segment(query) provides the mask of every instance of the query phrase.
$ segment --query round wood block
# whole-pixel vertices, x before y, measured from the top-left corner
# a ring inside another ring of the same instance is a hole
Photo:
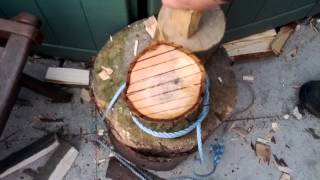
[[[184,119],[199,109],[204,91],[205,75],[204,68],[199,59],[189,51],[181,47],[167,43],[158,43],[147,48],[137,57],[135,59],[129,68],[127,84],[125,92],[126,99],[130,109],[136,115],[141,118],[155,122],[162,121],[166,121],[166,122]]]
[[[123,29],[113,36],[113,41],[108,41],[100,51],[95,60],[92,75],[92,82],[91,86],[98,108],[103,112],[117,90],[127,79],[127,75],[130,65],[135,58],[133,53],[135,41],[139,41],[138,50],[140,52],[151,45],[151,39],[141,20]],[[130,111],[124,98],[119,98],[113,109],[112,113],[107,118],[107,122],[110,129],[115,138],[124,145],[138,152],[152,156],[171,157],[183,153],[189,153],[196,149],[197,145],[196,134],[194,131],[182,137],[174,139],[167,139],[157,138],[147,134],[137,127],[131,118]],[[204,65],[210,80],[210,111],[206,119],[202,124],[202,138],[204,139],[210,135],[232,111],[235,105],[236,99],[236,87],[235,76],[228,64],[227,57],[223,54],[219,53]],[[98,74],[102,71],[102,66],[110,68],[114,71],[108,80],[103,81]],[[188,126],[188,121],[173,122],[169,127],[174,127],[179,126],[184,127]],[[218,81],[218,77],[223,78],[223,84]],[[178,130],[173,128],[171,131]],[[163,127],[159,127],[161,130]]]

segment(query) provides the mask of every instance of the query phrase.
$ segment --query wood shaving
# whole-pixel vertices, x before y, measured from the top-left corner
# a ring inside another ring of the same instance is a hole
[[[138,55],[137,54],[138,48],[138,40],[135,40],[134,49],[134,56]]]

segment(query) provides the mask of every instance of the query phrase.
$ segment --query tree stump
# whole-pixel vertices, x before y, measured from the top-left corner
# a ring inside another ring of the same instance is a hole
[[[145,133],[135,125],[131,118],[130,111],[124,98],[119,98],[113,109],[112,113],[105,119],[115,141],[123,147],[121,151],[132,151],[129,154],[137,154],[137,156],[127,158],[144,167],[152,169],[170,170],[185,158],[187,154],[194,152],[197,146],[196,133],[194,131],[182,137],[174,139],[167,139],[157,138]],[[92,81],[91,85],[97,107],[103,111],[110,101],[117,90],[127,79],[127,73],[131,64],[135,58],[133,53],[135,41],[139,41],[138,50],[140,52],[145,48],[150,46],[151,39],[146,31],[142,21],[138,21],[114,35],[112,41],[108,41],[100,51],[95,60],[92,75]],[[204,65],[210,80],[210,111],[208,116],[202,124],[202,139],[205,140],[221,123],[232,111],[235,105],[236,99],[236,85],[234,73],[228,66],[228,62],[225,55],[220,52]],[[168,123],[156,124],[148,120],[142,120],[156,130],[176,131],[186,127],[191,123],[187,120],[175,121]],[[98,75],[102,70],[102,66],[110,68],[114,70],[109,79],[104,81],[100,79]],[[222,84],[216,79],[220,76],[223,80]],[[159,168],[160,164],[165,164],[165,167]],[[137,158],[144,162],[139,164]],[[151,162],[151,165],[145,162]],[[163,162],[169,163],[170,165]]]

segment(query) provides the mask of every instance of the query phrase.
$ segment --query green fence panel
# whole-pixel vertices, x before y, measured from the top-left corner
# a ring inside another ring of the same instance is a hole
[[[37,0],[42,12],[44,12],[49,24],[51,26],[59,41],[62,45],[70,47],[88,49],[95,50],[97,49],[93,39],[90,27],[88,23],[88,20],[84,12],[82,2],[81,0]]]
[[[317,0],[317,3],[316,4],[308,15],[308,16],[312,16],[318,14],[320,11],[320,0]]]
[[[237,27],[248,24],[254,21],[257,15],[263,6],[265,1],[268,1],[266,0],[234,0],[228,12],[227,17],[227,29],[231,29]]]
[[[110,35],[118,31],[129,23],[148,16],[157,15],[161,5],[161,0],[0,0],[0,17],[12,17],[23,11],[29,12],[41,18],[43,24],[41,29],[45,37],[45,41],[41,47],[36,50],[39,52],[45,54],[70,58],[75,59],[87,59],[94,56]],[[227,28],[224,41],[228,41],[279,26],[320,12],[320,5],[319,0],[234,0],[229,4],[222,5],[222,8],[226,16],[227,22]]]
[[[264,3],[263,7],[258,14],[256,20],[261,20],[274,16],[278,15],[282,13],[285,13],[294,2],[295,1],[289,0],[270,0],[266,0]],[[275,5],[276,3],[276,7]]]
[[[83,6],[84,12],[87,18],[89,26],[93,35],[93,38],[98,49],[100,49],[105,43],[109,36],[118,31],[125,25],[129,23],[128,18],[128,12],[126,6],[126,0],[117,0],[117,2],[102,0],[81,0]],[[117,17],[114,16],[114,10],[117,10]]]

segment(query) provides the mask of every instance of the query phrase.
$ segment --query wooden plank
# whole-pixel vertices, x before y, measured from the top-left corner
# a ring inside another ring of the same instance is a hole
[[[91,30],[91,32],[98,49],[103,46],[105,42],[109,37],[109,36],[118,31],[123,27],[125,27],[129,22],[128,6],[125,0],[114,0],[110,1],[102,0],[81,0],[83,7],[84,11],[83,11],[86,17]]]
[[[2,132],[8,118],[11,110],[14,104],[18,91],[18,80],[20,76],[26,61],[28,53],[29,53],[31,44],[31,40],[27,39],[27,38],[12,34],[6,45],[6,53],[3,53],[0,60],[0,119],[0,136]]]
[[[39,7],[44,15],[47,19],[61,45],[69,47],[88,49],[93,50],[97,49],[94,41],[88,24],[84,13],[82,9],[81,4],[79,0],[57,0],[53,1],[37,1]]]
[[[61,68],[49,67],[46,73],[45,79],[49,82],[52,82],[60,84],[80,85],[89,85],[89,70],[78,69],[68,68]]]
[[[41,28],[41,32],[43,33],[44,37],[44,42],[53,44],[57,44],[58,42],[54,32],[51,28],[46,18],[42,12],[39,8],[36,0],[29,1],[11,0],[9,1],[0,1],[0,6],[3,11],[7,16],[8,17],[13,17],[17,15],[21,12],[28,12],[40,18],[42,23]]]
[[[13,153],[4,159],[0,161],[0,178],[2,178],[20,169],[33,162],[51,152],[55,150],[59,145],[59,143],[56,136],[52,134],[43,137],[29,145],[18,151]]]
[[[271,42],[275,39],[276,34],[275,30],[269,30],[269,31],[262,33],[257,34],[237,40],[223,44],[223,46],[230,57],[238,56],[243,55],[253,54],[265,52],[270,52],[271,50],[270,46]]]
[[[45,165],[34,179],[35,180],[62,180],[71,167],[73,163],[77,157],[79,153],[76,149],[67,143],[62,141],[60,145],[57,149],[52,155]]]

